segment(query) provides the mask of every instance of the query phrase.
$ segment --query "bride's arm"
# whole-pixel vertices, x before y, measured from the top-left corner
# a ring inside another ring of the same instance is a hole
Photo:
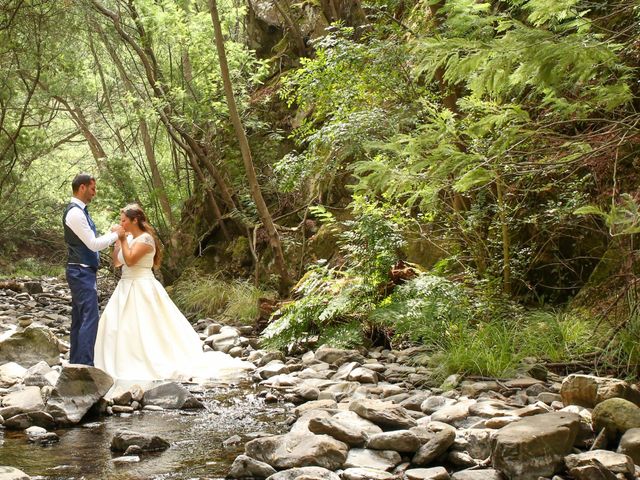
[[[125,263],[128,267],[135,265],[144,255],[153,251],[153,246],[142,242],[137,242],[131,247],[128,243],[125,238],[121,237],[119,243],[120,243]]]
[[[120,255],[118,255],[121,249],[121,242],[119,238],[115,243],[114,248],[112,252],[112,259],[114,267],[118,267],[122,266],[122,264],[119,259],[118,256]]]

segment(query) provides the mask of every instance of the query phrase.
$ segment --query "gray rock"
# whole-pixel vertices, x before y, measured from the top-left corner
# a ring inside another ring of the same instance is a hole
[[[41,394],[40,388],[36,386],[29,386],[7,394],[2,400],[3,407],[13,407],[19,410],[20,413],[23,413],[35,411],[39,411],[44,409],[44,403]]]
[[[158,436],[126,430],[121,430],[116,432],[111,442],[111,450],[124,452],[131,446],[135,445],[145,452],[158,451],[166,450],[170,446],[169,442]]]
[[[345,443],[336,440],[328,435],[296,434],[284,434],[251,440],[245,446],[245,454],[255,459],[268,464],[277,469],[288,469],[306,466],[319,466],[332,471],[342,467],[347,457],[348,447]]]
[[[57,383],[47,401],[46,410],[54,419],[57,423],[65,425],[78,423],[91,407],[106,394],[113,384],[113,380],[108,374],[97,368],[91,366],[70,364],[63,368]]]
[[[309,411],[318,409],[325,410],[337,409],[337,403],[333,400],[318,400],[307,402],[295,408],[293,414],[299,417],[304,413]]]
[[[451,465],[457,469],[463,469],[477,466],[481,462],[474,459],[466,452],[460,451],[454,451],[452,450],[447,453],[447,462]]]
[[[388,471],[392,469],[396,466],[401,463],[402,459],[398,452],[390,450],[383,451],[379,450],[371,450],[367,449],[353,448],[349,452],[344,465],[347,468],[370,468],[376,470],[381,470]]]
[[[374,384],[378,382],[378,374],[372,370],[363,367],[359,367],[353,369],[349,374],[347,378],[348,380],[355,381],[366,384]]]
[[[621,474],[628,478],[633,478],[635,470],[634,463],[629,456],[619,453],[612,452],[607,450],[592,450],[592,451],[576,454],[566,456],[564,460],[569,473],[578,480],[589,480],[593,477],[591,473],[595,470],[602,471],[601,467],[609,471],[613,474]]]
[[[469,414],[472,415],[487,418],[517,416],[515,412],[516,409],[505,404],[504,402],[496,400],[479,400],[474,404],[469,406]]]
[[[356,362],[360,364],[366,363],[364,358],[357,350],[348,350],[333,348],[325,346],[321,346],[315,353],[315,359],[319,361],[337,365],[341,365],[348,362]]]
[[[339,421],[332,418],[314,418],[309,421],[308,428],[312,433],[319,434],[326,434],[350,446],[355,447],[363,446],[366,440],[366,433],[360,429],[354,429]]]
[[[42,361],[31,367],[26,371],[23,380],[25,385],[30,386],[44,387],[45,386],[53,386],[56,384],[59,377],[59,373],[51,368],[46,362]]]
[[[631,428],[624,433],[620,441],[617,451],[619,453],[627,455],[631,458],[636,465],[640,465],[640,428]]]
[[[378,470],[369,468],[348,468],[343,471],[341,476],[343,480],[385,480],[394,478],[398,478],[391,473],[382,470]]]
[[[331,377],[332,380],[347,380],[352,371],[357,368],[360,364],[357,362],[348,362],[342,364],[338,369]]]
[[[7,429],[12,430],[23,430],[33,426],[36,426],[48,429],[54,428],[56,423],[53,417],[44,411],[36,411],[32,412],[22,413],[5,419],[3,426]]]
[[[270,476],[265,480],[296,480],[305,478],[307,479],[330,480],[341,480],[339,475],[330,470],[321,467],[310,466],[306,467],[294,468],[278,472]]]
[[[353,400],[349,405],[349,410],[353,411],[362,417],[380,426],[395,429],[407,429],[417,425],[416,421],[408,414],[406,409],[392,403],[372,399],[366,400]]]
[[[60,364],[58,344],[56,337],[48,328],[40,326],[30,325],[22,331],[17,331],[7,338],[0,342],[0,364],[15,361],[24,367],[29,367],[43,360],[50,365]]]
[[[469,408],[477,402],[472,399],[463,399],[454,404],[443,407],[434,412],[431,416],[431,420],[446,423],[455,426],[461,426],[465,420],[469,417]]]
[[[417,451],[422,444],[419,438],[411,430],[396,430],[398,431],[385,432],[373,435],[369,438],[366,444],[366,448],[377,450],[394,450],[403,453],[413,453]]]
[[[456,403],[455,399],[443,397],[444,396],[435,395],[427,398],[421,405],[421,411],[427,414],[431,414],[442,408],[446,406],[451,405]]]
[[[431,468],[419,468],[409,469],[405,471],[405,480],[449,480],[450,476],[446,469],[443,467],[435,467]]]
[[[419,392],[409,396],[409,397],[401,402],[399,405],[409,410],[416,411],[421,411],[421,406],[427,398],[431,396],[431,392]]]
[[[518,421],[504,427],[494,435],[492,443],[492,465],[498,470],[504,473],[512,480],[537,480],[541,476],[550,476],[562,470],[564,457],[571,452],[579,429],[580,418],[577,414],[560,412],[555,412],[529,417]]]
[[[279,375],[286,374],[290,373],[288,366],[283,364],[280,360],[273,360],[266,365],[255,370],[254,375],[263,380]]]
[[[8,466],[0,466],[0,480],[29,480],[31,477],[26,474],[22,471],[16,468]]]
[[[239,455],[234,461],[227,476],[230,478],[245,478],[249,477],[254,478],[266,478],[276,473],[275,469],[266,463],[254,459],[245,455]]]
[[[413,432],[422,437],[423,443],[412,459],[413,464],[419,466],[427,466],[446,452],[454,442],[456,437],[456,430],[451,426],[437,422],[433,422],[426,427],[413,429]]]
[[[278,351],[272,351],[268,352],[262,351],[263,354],[259,358],[256,362],[257,367],[262,367],[274,360],[278,360],[281,362],[285,362],[285,356],[282,352]]]
[[[452,480],[504,480],[504,476],[498,471],[494,469],[485,469],[483,470],[472,470],[456,472],[451,475]]]
[[[183,408],[189,399],[193,398],[193,395],[182,385],[176,382],[166,382],[148,389],[145,391],[142,402],[145,406],[151,405],[167,409],[179,409]]]

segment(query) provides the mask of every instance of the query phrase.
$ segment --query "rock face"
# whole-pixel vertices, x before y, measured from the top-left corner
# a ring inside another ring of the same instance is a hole
[[[617,379],[598,377],[590,375],[572,374],[565,378],[562,383],[560,394],[564,405],[577,405],[589,408],[593,408],[600,403],[608,399],[615,398],[620,398],[625,399],[640,406],[640,392],[623,380]]]
[[[580,418],[577,414],[561,412],[555,412],[525,418],[500,429],[493,438],[491,459],[494,467],[504,473],[512,480],[536,480],[540,477],[550,477],[564,467],[563,458],[570,453],[575,441],[579,428]]]
[[[347,445],[327,435],[295,434],[288,434],[255,439],[245,444],[245,455],[270,465],[278,469],[286,469],[309,466],[319,466],[331,470],[335,470],[341,467],[346,461],[348,450]]]
[[[29,326],[22,331],[15,332],[11,336],[0,342],[0,365],[11,361],[16,362],[27,368],[32,366],[43,360],[49,365],[56,365],[60,363],[58,343],[56,337],[48,328],[39,326]]]
[[[46,410],[55,420],[58,424],[65,425],[78,423],[91,407],[102,397],[106,394],[113,384],[113,379],[105,372],[95,367],[71,364],[63,368],[57,383],[46,404]]]

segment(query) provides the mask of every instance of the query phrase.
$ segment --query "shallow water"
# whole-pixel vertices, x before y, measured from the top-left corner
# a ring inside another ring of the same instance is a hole
[[[237,386],[217,387],[206,391],[203,400],[206,410],[183,411],[141,412],[126,416],[112,416],[89,419],[80,426],[54,431],[60,436],[60,442],[49,446],[40,446],[28,442],[25,433],[0,429],[0,465],[13,466],[36,478],[57,480],[84,479],[140,480],[145,479],[223,479],[236,456],[244,451],[244,443],[252,438],[251,432],[283,433],[286,429],[284,424],[285,410],[282,405],[269,406],[256,396],[257,391],[249,384]],[[122,454],[111,453],[109,446],[114,433],[121,428],[160,435],[171,443],[171,447],[163,452],[142,455],[139,463],[117,464],[112,460]],[[243,438],[241,443],[228,447],[223,446],[223,442],[234,434]]]

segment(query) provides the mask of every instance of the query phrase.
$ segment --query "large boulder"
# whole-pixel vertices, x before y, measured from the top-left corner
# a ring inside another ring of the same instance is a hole
[[[54,418],[57,423],[64,425],[74,424],[78,423],[91,407],[108,392],[114,382],[113,378],[105,372],[92,366],[71,364],[64,367],[52,392],[46,404],[46,411]]]
[[[327,435],[295,434],[289,434],[253,439],[245,445],[245,455],[270,465],[279,470],[310,466],[319,466],[331,470],[337,470],[345,463],[349,449],[347,445]]]
[[[593,408],[600,403],[608,399],[615,398],[623,398],[640,406],[640,392],[625,381],[618,379],[579,374],[573,374],[568,376],[563,380],[560,393],[564,405],[577,405],[588,408]]]
[[[17,331],[7,338],[0,342],[0,364],[11,362],[16,362],[27,368],[44,360],[50,365],[56,365],[60,363],[58,342],[54,334],[46,327],[31,325],[21,331]]]
[[[595,432],[599,432],[606,427],[607,438],[611,440],[630,429],[640,427],[640,407],[631,402],[621,398],[611,398],[600,403],[592,410],[592,424]]]
[[[571,452],[579,430],[580,417],[576,413],[554,412],[525,418],[504,427],[495,434],[492,440],[492,465],[512,480],[536,480],[540,477],[550,477],[564,467],[564,457]]]

